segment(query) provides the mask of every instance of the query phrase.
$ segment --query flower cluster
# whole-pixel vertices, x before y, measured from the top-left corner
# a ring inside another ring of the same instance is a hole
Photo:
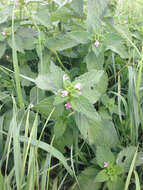
[[[76,95],[74,94],[80,95],[83,93],[81,92],[82,86],[80,82],[77,82],[77,83],[73,85],[70,81],[68,76],[67,75],[63,75],[64,89],[65,90],[59,89],[57,93],[60,94],[62,98],[69,97],[70,100],[70,98],[73,94]],[[65,107],[67,110],[71,108],[71,103],[70,105],[69,100],[65,105]]]

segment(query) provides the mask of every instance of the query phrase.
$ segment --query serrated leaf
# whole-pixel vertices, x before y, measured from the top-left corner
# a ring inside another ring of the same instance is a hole
[[[100,31],[101,27],[101,19],[104,15],[105,8],[107,7],[107,1],[105,0],[88,0],[87,3],[87,25],[89,30],[92,31]]]
[[[105,146],[105,145],[109,147],[114,147],[118,145],[119,143],[119,141],[118,136],[113,123],[111,122],[113,121],[103,119],[102,121],[102,125],[101,130],[98,135],[95,142],[95,146]]]
[[[121,38],[122,37],[114,33],[109,33],[105,35],[105,41],[104,43],[106,47],[106,50],[110,50],[109,49],[120,55],[121,57],[121,58],[125,59],[123,58],[128,58],[127,48],[126,50],[123,39]]]
[[[41,6],[37,11],[35,15],[32,16],[35,21],[39,23],[48,28],[51,27],[51,23],[52,25],[51,20],[51,19],[49,11],[47,6]]]
[[[110,190],[119,190],[124,189],[124,181],[120,178],[118,177],[116,181],[109,181],[108,180],[107,185]]]
[[[61,94],[60,94],[56,95],[56,96],[53,104],[56,105],[66,102],[68,99],[68,97],[62,97]]]
[[[39,89],[40,88],[44,90],[50,90],[55,92],[56,91],[59,89],[63,88],[63,76],[65,73],[61,68],[57,66],[52,62],[51,61],[50,68],[50,72],[48,74],[40,75],[36,78],[35,82]]]
[[[63,35],[65,34],[59,34],[55,37],[53,37],[47,38],[46,43],[46,47],[57,51],[63,51],[63,50],[71,48],[79,44],[80,43],[75,40],[72,40],[71,36],[67,34]]]
[[[64,133],[66,129],[66,123],[61,117],[59,118],[58,119],[55,124],[54,129],[54,133],[56,138],[62,137],[62,136]]]
[[[82,136],[83,136],[83,138],[88,140],[90,144],[93,144],[94,143],[100,129],[100,123],[98,120],[97,122],[92,120],[88,118],[84,115],[80,113],[76,113],[75,116],[75,120],[78,127]]]
[[[63,77],[65,74],[65,73],[61,68],[57,66],[52,62],[51,61],[50,68],[51,77],[56,87],[56,88],[60,89],[63,88]]]
[[[90,33],[86,31],[72,31],[74,32],[70,32],[69,35],[71,38],[72,39],[76,41],[78,42],[76,43],[80,43],[83,44],[88,43],[91,37]]]
[[[53,102],[54,104],[55,96],[51,96],[47,98],[46,98],[39,103],[32,108],[37,111],[43,115],[47,117],[49,116],[52,111],[54,107]],[[51,119],[56,119],[60,117],[62,114],[64,110],[64,106],[62,105],[57,105],[59,106],[55,106],[55,109],[50,119],[53,118]]]
[[[7,21],[9,17],[11,17],[12,16],[13,6],[10,5],[6,7],[0,11],[0,24],[1,24]]]
[[[36,37],[37,33],[33,28],[21,27],[16,31],[16,35],[17,35],[22,39],[20,40],[24,43],[23,44],[22,48],[26,50],[31,50],[35,48],[35,38],[36,40],[35,35]]]
[[[22,53],[24,53],[23,42],[23,40],[19,35],[15,34],[15,39],[14,37],[15,41],[16,50]],[[12,49],[13,47],[12,42],[12,38],[9,38],[8,40],[8,44]]]
[[[115,160],[115,158],[113,154],[108,146],[104,147],[106,146],[97,146],[96,149],[96,160],[98,165],[102,168],[104,167],[104,162],[109,162],[107,163],[113,165]]]
[[[91,167],[87,167],[84,171],[82,171],[78,177],[78,181],[81,189],[84,190],[90,189],[91,190],[99,190],[101,186],[101,183],[95,183],[94,178],[95,180],[95,175],[97,175],[98,171],[96,168]],[[79,188],[78,184],[76,185],[74,185],[72,189],[71,187],[71,190],[79,190]]]
[[[71,4],[70,4],[72,8],[74,11],[75,12],[77,13],[75,14],[83,15],[83,9],[84,1],[82,0],[72,0]]]
[[[38,88],[45,90],[56,91],[59,89],[57,88],[56,87],[53,80],[52,81],[51,74],[50,73],[46,75],[40,75],[36,78],[35,82]]]
[[[83,96],[88,99],[91,104],[92,104],[96,103],[99,99],[101,95],[101,93],[96,90],[96,87],[91,87],[93,88],[88,87],[84,87],[82,91],[82,96]]]
[[[100,124],[101,119],[99,115],[94,108],[94,107],[85,97],[81,96],[78,98],[72,98],[71,103],[71,105],[73,109],[74,110],[80,113],[84,114],[89,118],[93,120],[98,121]]]
[[[107,174],[106,175],[106,170],[101,170],[96,176],[94,182],[97,182],[95,183],[100,182],[104,182],[109,180],[109,178]]]
[[[86,59],[86,63],[88,71],[95,69],[98,70],[103,69],[104,57],[104,53],[102,53],[97,57],[93,51],[90,51],[87,56]]]
[[[124,172],[128,172],[129,169],[133,158],[136,151],[136,147],[132,146],[125,148],[118,154],[116,162],[118,164],[121,166]]]
[[[74,84],[79,83],[77,82],[81,83],[81,84],[83,88],[86,87],[91,87],[99,82],[101,78],[104,73],[104,71],[102,70],[92,70],[80,76],[75,79]]]

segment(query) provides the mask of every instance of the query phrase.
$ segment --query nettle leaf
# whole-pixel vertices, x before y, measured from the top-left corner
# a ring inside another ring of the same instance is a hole
[[[50,72],[48,74],[40,75],[36,78],[35,82],[39,89],[40,88],[44,90],[57,91],[59,89],[63,88],[63,76],[65,73],[61,68],[57,66],[52,62],[51,61],[50,68]]]
[[[95,87],[90,88],[92,87],[86,87],[82,89],[82,96],[83,96],[88,99],[91,104],[92,104],[96,103],[99,99],[101,95],[101,93],[97,91]]]
[[[136,151],[136,147],[132,146],[125,148],[118,154],[117,158],[116,163],[120,165],[124,172],[128,172],[129,169],[133,158]]]
[[[100,129],[100,122],[99,120],[95,121],[94,119],[94,121],[88,118],[84,115],[80,113],[77,112],[75,115],[75,120],[78,127],[82,136],[83,136],[83,138],[88,140],[90,144],[93,144],[94,143]]]
[[[82,171],[78,177],[78,182],[80,186],[80,189],[85,190],[89,189],[92,190],[99,190],[101,186],[101,183],[95,183],[94,178],[95,180],[95,175],[97,175],[98,171],[96,168],[92,167],[88,167],[83,171]],[[79,190],[79,187],[77,183],[75,186],[75,183],[71,189],[74,190]]]
[[[72,98],[71,103],[71,105],[73,109],[74,110],[80,113],[84,114],[89,118],[96,121],[99,121],[100,124],[101,119],[99,115],[96,111],[94,107],[88,100],[89,99],[87,99],[81,95],[77,98]]]
[[[35,41],[37,33],[33,28],[21,27],[16,31],[16,35],[18,35],[21,39],[21,40],[23,43],[23,49],[27,50],[31,50],[35,48]]]
[[[47,6],[39,6],[41,7],[37,10],[36,14],[32,15],[33,19],[37,22],[43,25],[48,28],[50,28],[52,23],[51,24],[51,19],[49,11]]]
[[[75,12],[70,9],[66,7],[61,7],[63,8],[58,9],[54,12],[51,13],[51,18],[52,22],[58,21],[56,22],[63,20],[61,21],[66,21],[72,18],[76,18],[80,17],[76,14],[75,13]]]
[[[92,31],[96,31],[96,32],[100,30],[102,26],[101,25],[101,19],[104,15],[105,8],[107,7],[107,0],[88,0],[87,3],[87,25],[89,30]]]
[[[71,48],[78,45],[80,43],[75,40],[72,40],[71,36],[67,34],[63,35],[65,34],[59,34],[55,37],[53,37],[47,38],[46,43],[46,47],[57,51],[63,51],[63,50]]]
[[[99,132],[95,142],[95,146],[105,146],[105,145],[109,147],[114,147],[118,145],[119,143],[118,135],[117,134],[116,130],[112,121],[105,119],[107,120],[103,119],[102,120],[102,126],[100,132]]]
[[[0,24],[1,24],[7,21],[9,17],[12,17],[13,6],[10,5],[0,11]]]
[[[109,181],[108,180],[107,185],[109,189],[110,190],[119,190],[124,189],[124,182],[119,176],[116,181]]]
[[[104,43],[106,47],[106,50],[110,50],[109,49],[120,55],[121,58],[128,58],[128,53],[126,47],[125,47],[123,38],[121,38],[121,36],[117,34],[113,33],[107,33],[109,34],[105,34],[105,41]]]
[[[48,48],[58,51],[62,51],[73,47],[78,45],[79,44],[83,44],[88,43],[90,38],[90,34],[86,31],[72,31],[74,32],[70,32],[65,34],[59,34],[55,37],[53,37],[47,38],[46,43],[47,48]]]
[[[70,4],[72,8],[74,11],[75,12],[77,13],[75,14],[83,15],[83,11],[84,1],[82,0],[72,0],[71,4]]]
[[[68,99],[68,97],[61,97],[61,94],[58,94],[55,98],[54,105],[56,105],[66,102]]]
[[[109,162],[107,163],[113,165],[115,161],[115,158],[109,147],[105,146],[97,146],[96,149],[96,160],[98,165],[102,168],[104,167],[104,162]]]
[[[50,73],[46,75],[40,75],[36,78],[35,82],[38,88],[45,90],[56,91],[58,90],[55,85],[54,82],[51,77],[51,74]]]
[[[95,69],[99,70],[103,69],[104,57],[104,53],[103,52],[97,57],[93,51],[90,51],[87,56],[86,59],[86,63],[88,71]]]
[[[56,138],[62,137],[62,136],[64,133],[66,129],[66,123],[63,119],[62,117],[59,117],[55,124],[54,129],[54,133]]]
[[[47,98],[46,98],[36,105],[31,109],[33,109],[40,113],[46,117],[48,117],[52,111],[54,109],[54,111],[50,119],[53,118],[51,119],[56,119],[60,117],[63,113],[64,109],[64,106],[61,104],[57,106],[56,106],[53,105],[55,98],[55,96],[51,96]],[[55,107],[55,110],[54,108]]]
[[[0,42],[0,58],[4,55],[6,48],[6,44],[4,42]]]
[[[92,70],[80,76],[75,79],[74,84],[79,83],[77,82],[81,83],[81,84],[83,88],[86,87],[91,87],[99,82],[101,78],[104,73],[104,71],[102,70]]]
[[[15,34],[15,39],[14,37],[15,41],[16,50],[22,53],[24,53],[23,42],[23,40],[19,35]],[[8,37],[8,44],[12,49],[13,47],[12,40],[11,36],[9,39]]]
[[[91,34],[89,32],[85,31],[72,31],[74,32],[70,32],[69,35],[71,38],[79,43],[83,44],[88,43],[91,38]]]
[[[96,176],[94,182],[104,182],[109,180],[109,178],[107,174],[105,169],[103,170],[101,170]]]
[[[57,66],[52,62],[51,61],[50,69],[51,77],[56,87],[59,89],[63,88],[63,77],[65,74],[65,73],[61,68]]]

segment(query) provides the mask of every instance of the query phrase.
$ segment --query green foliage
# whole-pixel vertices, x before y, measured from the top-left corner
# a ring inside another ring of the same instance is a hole
[[[55,190],[65,189],[69,190],[88,189],[103,190],[142,189],[142,165],[143,161],[142,142],[143,119],[142,102],[142,96],[143,82],[142,78],[143,58],[142,43],[143,29],[142,25],[143,5],[141,0],[130,1],[100,0],[53,0],[7,1],[1,0],[0,5],[0,153],[0,184],[2,189],[7,190],[20,189],[29,190],[40,189]]]

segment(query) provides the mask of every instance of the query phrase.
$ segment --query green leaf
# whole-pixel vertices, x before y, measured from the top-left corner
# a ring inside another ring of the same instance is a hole
[[[95,183],[94,178],[95,180],[95,175],[97,175],[98,171],[96,168],[92,167],[87,167],[86,169],[82,171],[78,177],[78,181],[79,185],[78,187],[78,184],[75,185],[74,183],[73,188],[70,189],[73,190],[79,190],[79,187],[80,185],[80,189],[85,190],[89,190],[87,189],[94,190],[99,190],[101,186],[101,183]]]
[[[102,126],[100,131],[97,137],[95,142],[95,146],[105,146],[105,145],[109,147],[114,147],[118,145],[119,143],[119,141],[118,136],[113,123],[112,121],[103,119],[102,122]]]
[[[38,88],[45,90],[56,91],[59,89],[55,86],[54,82],[51,77],[51,74],[50,73],[46,75],[41,75],[41,74],[36,78],[35,82]]]
[[[56,138],[62,137],[62,136],[64,133],[66,129],[66,123],[63,119],[62,117],[59,117],[55,124],[54,129],[54,133]]]
[[[65,74],[65,73],[61,68],[57,66],[52,62],[51,62],[50,66],[50,70],[52,81],[53,79],[54,85],[55,85],[57,89],[59,89],[63,88],[63,77]]]
[[[116,181],[109,181],[108,180],[107,185],[109,189],[110,190],[119,190],[124,189],[124,181],[122,179],[118,177]]]
[[[94,121],[88,118],[84,115],[80,113],[77,112],[75,115],[75,120],[78,127],[82,136],[83,136],[83,138],[88,140],[90,144],[93,144],[94,143],[100,129],[100,123],[99,121],[95,121],[94,119]]]
[[[24,53],[24,49],[23,45],[24,47],[23,40],[19,35],[15,34],[15,38],[14,36],[15,40],[15,42],[16,50],[22,53]],[[8,38],[8,44],[12,49],[13,47],[12,42],[12,38]]]
[[[22,48],[26,50],[31,50],[35,48],[35,39],[37,38],[35,38],[37,34],[36,30],[32,29],[34,28],[21,27],[16,31],[16,35],[18,35],[20,37],[23,44]]]
[[[104,43],[106,47],[106,50],[110,50],[109,49],[120,55],[122,59],[128,58],[128,53],[126,48],[125,47],[124,42],[122,37],[117,34],[113,33],[109,33],[105,35],[105,41]]]
[[[74,13],[75,11],[77,15],[78,14],[82,16],[83,14],[83,9],[84,1],[82,0],[72,0],[71,4],[70,4],[72,8],[74,11]]]
[[[37,10],[36,14],[32,15],[33,19],[37,22],[48,28],[50,28],[52,23],[51,24],[51,19],[50,14],[48,8],[48,6],[42,6],[44,5],[40,6],[41,7]]]
[[[88,71],[95,69],[98,70],[103,69],[104,57],[104,53],[102,53],[97,57],[93,51],[90,51],[87,56],[86,59],[86,63]]]
[[[66,49],[68,49],[78,45],[80,43],[75,40],[73,40],[69,34],[59,34],[55,37],[53,37],[47,38],[46,43],[46,47],[57,51],[62,51]]]
[[[53,102],[54,104],[55,96],[51,96],[47,98],[46,98],[32,108],[37,111],[46,117],[48,117],[52,111],[54,107]],[[55,110],[54,110],[53,114],[52,114],[50,119],[53,118],[51,119],[56,119],[62,115],[64,110],[64,106],[60,104],[61,105],[55,106]]]
[[[107,6],[107,1],[105,0],[88,0],[87,3],[87,22],[86,20],[88,28],[91,31],[96,31],[98,33],[101,29],[102,25],[101,27],[101,19],[104,15],[105,9]]]
[[[80,82],[83,88],[86,87],[91,87],[99,82],[101,78],[104,73],[104,71],[102,70],[92,70],[76,78],[74,82],[73,83],[75,84],[79,82],[79,84]]]
[[[90,38],[91,38],[91,34],[89,32],[85,31],[72,31],[74,32],[70,32],[69,35],[70,36],[72,40],[76,41],[78,43],[84,44],[89,42]]]
[[[4,42],[0,42],[0,58],[4,55],[6,48],[6,44]]]
[[[13,6],[10,5],[4,8],[0,11],[0,24],[1,24],[7,21],[9,17],[12,17]]]
[[[99,123],[101,122],[101,118],[100,117],[94,108],[94,107],[85,97],[81,96],[78,98],[72,98],[71,103],[71,105],[73,109],[74,110],[80,113],[84,114],[89,118],[93,120],[98,121]]]
[[[58,90],[59,89],[63,88],[63,76],[65,73],[61,68],[57,66],[52,62],[51,61],[50,68],[50,72],[48,74],[40,75],[37,77],[35,82],[39,89],[40,88],[44,90],[47,90],[54,91],[54,92]]]
[[[106,175],[106,170],[104,169],[105,170],[101,170],[96,176],[94,182],[104,182],[109,180],[109,178],[107,174]]]
[[[54,105],[56,105],[66,102],[68,99],[68,97],[61,97],[61,94],[57,94],[59,95],[56,95],[54,103]]]
[[[113,165],[115,160],[115,158],[109,147],[105,146],[107,147],[103,146],[97,146],[96,149],[96,160],[98,165],[102,168],[104,167],[104,162],[108,162],[109,165]]]
[[[129,169],[133,159],[134,155],[136,151],[136,147],[132,146],[125,148],[118,154],[116,162],[118,163],[116,164],[119,164],[122,168],[124,172],[128,172]]]

